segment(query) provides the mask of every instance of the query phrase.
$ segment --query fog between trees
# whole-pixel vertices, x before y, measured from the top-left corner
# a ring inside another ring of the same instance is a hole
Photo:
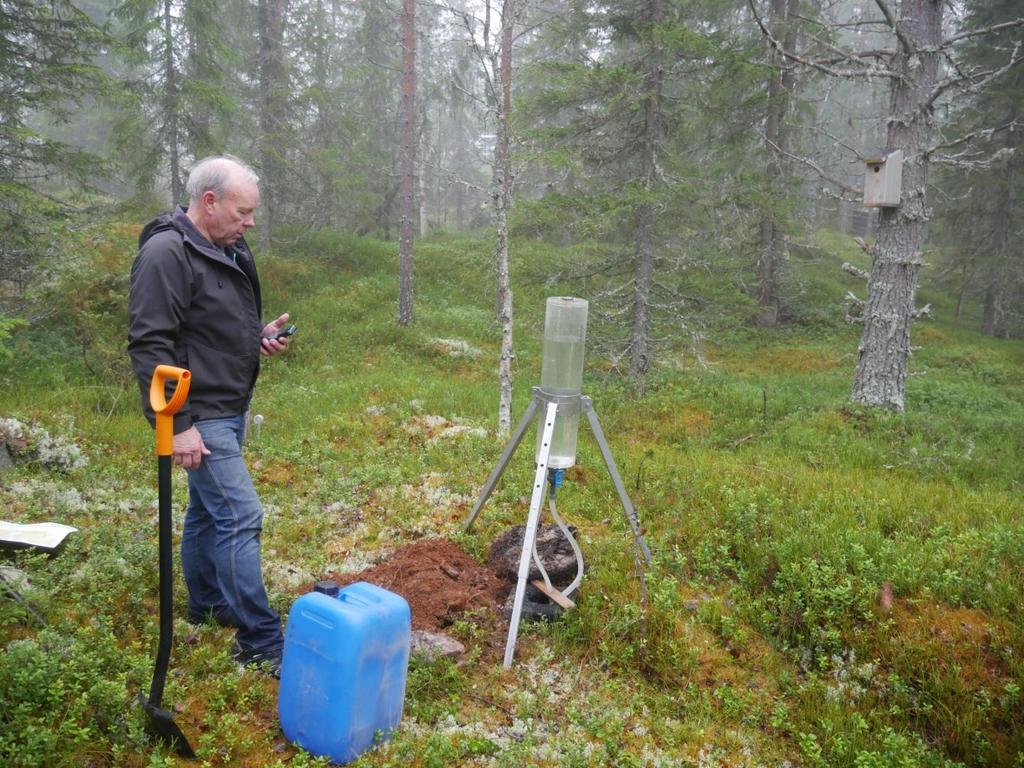
[[[981,331],[994,336],[1021,336],[1024,278],[1019,105],[1024,99],[1024,19],[1015,0],[884,0],[804,4],[791,0],[609,0],[597,3],[509,0],[499,3],[302,0],[181,0],[71,3],[3,2],[0,41],[0,344],[15,321],[34,321],[29,292],[52,248],[54,227],[125,201],[152,211],[180,202],[189,165],[206,154],[230,152],[252,163],[263,180],[259,246],[287,258],[288,230],[330,227],[391,240],[401,233],[403,273],[397,321],[413,323],[415,238],[434,230],[494,229],[496,289],[496,310],[504,331],[502,360],[512,359],[513,306],[507,282],[517,236],[582,246],[574,277],[588,285],[597,321],[606,324],[600,350],[639,386],[665,344],[699,337],[708,299],[687,292],[687,274],[713,268],[723,254],[743,254],[750,269],[738,278],[761,308],[749,320],[768,326],[788,323],[802,297],[787,262],[817,228],[832,227],[862,238],[873,263],[864,292],[850,294],[849,319],[865,325],[851,397],[858,402],[901,410],[913,324],[923,312],[914,302],[919,270],[926,267],[964,302],[981,302]],[[860,198],[867,160],[897,149],[903,153],[902,197],[894,207],[864,208]]]

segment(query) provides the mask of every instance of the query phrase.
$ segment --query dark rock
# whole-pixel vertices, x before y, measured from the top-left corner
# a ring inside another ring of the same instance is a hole
[[[0,473],[14,466],[13,458],[6,444],[0,442]]]
[[[538,620],[543,621],[552,621],[557,619],[564,613],[564,609],[554,603],[543,593],[528,583],[525,592],[520,616],[521,620],[530,621]],[[511,621],[515,598],[515,589],[513,588],[503,606],[503,612],[507,620]]]

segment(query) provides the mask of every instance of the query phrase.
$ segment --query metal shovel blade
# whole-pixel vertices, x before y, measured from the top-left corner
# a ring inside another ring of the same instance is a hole
[[[147,716],[147,731],[155,737],[171,745],[180,756],[190,759],[195,759],[196,755],[184,734],[174,721],[172,713],[150,704],[146,697],[141,692],[138,696],[139,702]]]

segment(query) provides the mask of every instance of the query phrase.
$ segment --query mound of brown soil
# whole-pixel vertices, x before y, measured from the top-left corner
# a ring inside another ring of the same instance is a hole
[[[437,631],[449,626],[464,612],[484,608],[497,619],[502,601],[508,592],[510,585],[488,568],[477,564],[475,560],[451,541],[439,539],[425,539],[399,548],[384,562],[355,574],[332,574],[327,577],[344,586],[359,581],[365,581],[395,592],[407,600],[411,608],[413,629]]]

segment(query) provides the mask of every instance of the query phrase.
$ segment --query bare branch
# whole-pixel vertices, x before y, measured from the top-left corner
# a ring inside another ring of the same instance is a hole
[[[848,304],[848,308],[845,317],[847,323],[851,324],[864,323],[864,318],[863,313],[866,307],[866,302],[849,291],[845,297]],[[852,314],[851,310],[857,310],[862,314],[858,315]]]
[[[1024,126],[1022,122],[1017,120],[1013,120],[1005,124],[997,127],[981,129],[972,132],[952,141],[930,147],[925,151],[925,155],[928,156],[943,149],[951,149],[960,145],[971,142],[977,139],[988,141],[996,134],[1006,130],[1013,131]]]
[[[400,67],[398,67],[384,63],[375,59],[371,56],[367,56],[367,61],[373,66],[382,70],[398,73],[402,71]]]
[[[870,256],[874,257],[874,247],[867,244],[862,237],[857,236],[853,238],[857,244],[864,252]]]
[[[971,38],[1000,32],[1009,29],[1024,26],[1024,18],[1018,18],[1018,19],[993,25],[983,28],[963,31],[944,40],[940,48],[947,48],[960,41]]]
[[[827,65],[835,64],[852,59],[864,59],[868,58],[885,59],[892,57],[895,52],[890,49],[870,49],[862,51],[838,51],[839,55],[836,58],[819,60],[821,63]]]
[[[778,40],[773,36],[756,10],[753,0],[748,0],[748,6],[759,27],[773,49],[789,60],[823,72],[831,76],[841,78],[863,78],[877,76],[896,78],[897,74],[890,70],[878,68],[872,65],[865,65],[862,70],[842,69],[836,69],[820,61],[808,59],[784,48]],[[851,54],[847,59],[857,62],[857,57]]]
[[[823,125],[817,124],[812,127],[816,132],[828,138],[832,143],[834,147],[841,147],[855,156],[859,161],[863,162],[867,160],[866,155],[858,149],[848,143],[843,139],[830,133]]]
[[[943,58],[946,62],[947,66],[956,73],[957,76],[963,79],[967,79],[968,75],[963,70],[960,64],[952,54],[948,51],[943,51]]]
[[[980,157],[981,152],[963,152],[956,155],[948,156],[937,155],[931,158],[932,163],[967,170],[976,170],[990,168],[1005,159],[1015,154],[1014,148],[1005,147],[1000,149],[993,154],[986,157]]]
[[[827,33],[824,38],[814,33],[808,33],[809,38],[817,44],[836,54],[832,59],[816,59],[819,64],[828,65],[868,58],[885,58],[893,55],[893,51],[876,49],[861,51],[856,51],[842,48],[832,43],[829,36],[835,28],[832,24],[826,27],[819,22],[817,26],[822,26]]]
[[[994,70],[989,70],[973,73],[965,78],[961,77],[947,78],[937,84],[925,104],[926,107],[931,107],[938,98],[947,90],[954,88],[961,88],[968,92],[976,92],[1017,65],[1024,61],[1024,56],[1019,56],[1021,42],[1015,42],[1010,58],[1004,66]]]
[[[857,196],[851,197],[836,193],[826,186],[821,191],[823,196],[839,201],[855,204],[862,204],[862,193],[859,189],[853,193]]]
[[[826,173],[822,168],[809,159],[795,155],[784,150],[771,140],[766,138],[766,142],[775,151],[784,156],[801,163],[807,166],[816,172],[821,178],[845,192],[857,195],[862,195],[862,190],[850,186]]]
[[[913,56],[917,54],[917,49],[907,35],[899,26],[895,16],[885,0],[875,0],[877,6],[878,6],[893,32],[894,32],[909,56]]]
[[[844,262],[841,266],[842,270],[863,280],[868,281],[871,275],[866,271],[848,262]]]
[[[930,303],[921,308],[913,310],[910,314],[912,319],[917,319],[926,318],[931,319],[931,305]]]
[[[795,14],[791,18],[797,19],[808,24],[835,29],[861,29],[876,26],[888,26],[886,22],[882,20],[872,19],[862,19],[850,22],[830,22],[826,25],[821,19],[807,16],[800,14]]]

